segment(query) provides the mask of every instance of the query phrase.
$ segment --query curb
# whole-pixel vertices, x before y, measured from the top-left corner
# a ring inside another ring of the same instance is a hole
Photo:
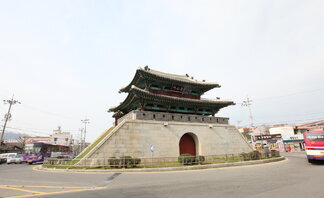
[[[229,163],[214,164],[202,165],[189,166],[173,167],[157,168],[127,169],[61,169],[43,168],[42,165],[35,167],[34,170],[40,170],[60,172],[90,172],[88,173],[95,172],[99,172],[103,173],[112,172],[121,172],[125,173],[130,172],[156,172],[173,171],[194,170],[206,169],[217,168],[227,167],[242,166],[251,165],[264,164],[268,163],[281,161],[286,159],[286,157],[282,156],[281,157],[270,159],[259,160],[251,161],[245,161]]]

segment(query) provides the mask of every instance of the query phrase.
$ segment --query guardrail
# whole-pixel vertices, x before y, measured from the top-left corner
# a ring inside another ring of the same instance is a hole
[[[181,156],[177,157],[155,158],[135,158],[128,156],[121,157],[117,158],[99,158],[85,159],[77,163],[73,162],[76,160],[61,159],[53,158],[46,158],[43,166],[49,168],[75,169],[86,168],[84,169],[93,168],[111,169],[126,168],[153,168],[172,167],[176,167],[201,164],[202,165],[213,164],[228,163],[244,161],[257,160],[266,159],[280,156],[279,152],[275,151],[267,153],[262,153],[255,151],[249,153],[235,154],[218,155],[206,156]]]

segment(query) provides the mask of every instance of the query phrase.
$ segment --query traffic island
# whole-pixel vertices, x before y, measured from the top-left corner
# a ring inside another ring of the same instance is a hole
[[[264,159],[244,161],[229,162],[213,164],[208,164],[188,165],[184,166],[182,165],[170,167],[163,167],[151,168],[147,167],[143,168],[144,167],[136,168],[111,168],[107,169],[104,167],[85,167],[65,166],[43,165],[34,167],[34,170],[39,170],[66,172],[153,172],[174,171],[195,170],[204,169],[221,168],[225,167],[242,166],[252,165],[263,164],[281,161],[286,159],[286,158],[282,156],[280,157],[276,157]]]

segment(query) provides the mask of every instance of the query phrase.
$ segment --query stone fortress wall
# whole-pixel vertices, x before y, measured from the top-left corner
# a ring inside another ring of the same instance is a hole
[[[119,119],[118,122],[119,123],[126,119],[148,120],[163,121],[185,122],[190,123],[209,123],[224,124],[228,124],[228,122],[229,118],[221,117],[206,116],[202,115],[182,114],[171,113],[161,112],[140,111],[132,111],[127,114]]]
[[[128,156],[143,158],[151,158],[152,154],[149,147],[153,144],[155,149],[153,155],[160,158],[167,157],[179,157],[179,143],[180,139],[184,134],[189,133],[194,139],[196,146],[196,154],[205,156],[210,155],[235,154],[252,151],[252,149],[248,143],[240,133],[234,126],[228,124],[228,118],[223,118],[206,116],[190,115],[167,113],[133,111],[119,119],[119,123],[109,136],[103,140],[102,144],[95,149],[87,158],[102,158]]]

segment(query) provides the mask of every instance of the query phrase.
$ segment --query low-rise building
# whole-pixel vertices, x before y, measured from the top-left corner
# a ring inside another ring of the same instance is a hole
[[[282,149],[279,149],[287,152],[294,151],[303,151],[305,148],[304,143],[303,134],[298,132],[294,130],[295,126],[287,125],[283,126],[273,127],[269,129],[270,134],[281,134],[282,138],[283,147],[281,146],[282,147],[278,146]]]
[[[62,131],[60,126],[59,125],[58,129],[54,130],[52,135],[50,137],[50,142],[53,144],[63,145],[67,146],[71,146],[72,144],[72,134],[68,132],[64,132]]]

